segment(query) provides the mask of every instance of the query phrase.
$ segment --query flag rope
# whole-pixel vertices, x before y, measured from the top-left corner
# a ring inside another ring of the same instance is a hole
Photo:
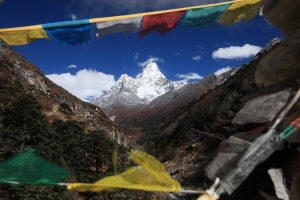
[[[205,192],[203,191],[199,190],[183,189],[178,192],[179,193],[194,194],[202,194]],[[20,182],[12,181],[7,181],[8,184],[15,185],[21,185],[21,183]],[[57,186],[66,187],[70,184],[73,184],[71,183],[65,183],[61,182],[63,183],[57,183]],[[176,193],[174,192],[173,192],[171,193]]]
[[[180,193],[193,194],[202,194],[206,192],[199,190],[184,189],[183,187],[183,189],[176,193]],[[71,183],[57,183],[57,186],[67,187],[69,184],[73,184]],[[177,192],[173,192],[171,193],[175,193]],[[18,184],[20,184],[19,182]]]

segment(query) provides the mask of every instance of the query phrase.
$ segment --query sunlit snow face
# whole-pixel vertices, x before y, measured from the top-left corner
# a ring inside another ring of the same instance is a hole
[[[134,78],[127,75],[128,74],[123,74],[119,79],[115,85],[107,93],[96,100],[95,102],[100,105],[109,105],[117,101],[123,101],[123,104],[129,105],[136,104],[147,104],[157,97],[162,95],[171,90],[178,89],[188,83],[184,81],[173,81],[167,80],[165,76],[161,72],[156,62],[150,62],[144,67],[143,71]]]

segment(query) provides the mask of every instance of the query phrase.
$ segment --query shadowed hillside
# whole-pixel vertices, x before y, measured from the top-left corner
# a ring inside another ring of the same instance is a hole
[[[273,118],[259,122],[250,122],[254,119],[258,121],[264,113],[276,110],[275,107],[266,107],[262,104],[260,109],[253,112],[250,110],[248,115],[235,115],[244,108],[247,102],[259,98],[266,98],[271,95],[278,94],[277,101],[281,98],[279,95],[283,95],[285,91],[289,91],[290,98],[299,87],[296,80],[289,80],[267,88],[259,87],[255,84],[255,73],[257,64],[261,58],[281,44],[277,42],[271,42],[267,47],[254,58],[250,63],[243,66],[236,74],[232,76],[223,84],[208,92],[181,109],[169,119],[150,129],[146,129],[144,136],[138,143],[144,144],[145,148],[150,151],[164,161],[171,174],[186,185],[207,187],[210,181],[206,178],[204,170],[207,164],[215,157],[217,149],[220,143],[230,136],[235,134],[252,135],[259,135],[265,132],[270,124]],[[266,162],[257,168],[242,186],[235,193],[230,199],[247,199],[251,200],[262,199],[259,189],[270,194],[274,194],[274,189],[267,171],[268,167],[275,166],[287,169],[288,167],[287,160],[291,161],[288,151],[285,150],[273,156]],[[295,118],[299,112],[299,103],[289,115],[286,120],[288,122],[290,118]],[[231,121],[246,121],[240,124]],[[279,103],[275,101],[274,106]],[[288,101],[285,100],[283,105]],[[237,117],[239,119],[232,120]]]

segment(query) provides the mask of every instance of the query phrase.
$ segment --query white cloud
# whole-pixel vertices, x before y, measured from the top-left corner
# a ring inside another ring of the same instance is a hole
[[[73,64],[70,65],[66,68],[70,69],[74,69],[77,68],[77,65]]]
[[[113,75],[107,74],[102,73],[92,69],[84,69],[79,71],[74,75],[68,73],[56,74],[52,74],[46,75],[48,78],[68,91],[72,94],[85,101],[87,101],[96,97],[100,96],[104,91],[108,90],[115,84],[115,80]]]
[[[247,44],[246,44],[242,46],[231,46],[223,48],[220,48],[212,53],[212,57],[215,59],[241,59],[248,58],[257,54],[262,48],[258,46]]]
[[[155,63],[160,62],[164,62],[164,60],[160,58],[156,57],[151,57],[153,56],[149,57],[146,61],[139,63],[138,62],[138,66],[145,67],[149,64],[152,63],[157,62]]]
[[[192,60],[197,61],[201,61],[202,58],[201,55],[196,55],[198,56],[194,56],[193,55]]]
[[[222,74],[232,69],[230,66],[228,66],[223,68],[222,68],[216,71],[216,72],[213,74],[217,76]]]
[[[70,18],[72,19],[70,20],[77,20],[78,19],[77,15],[73,14],[75,13],[71,13],[67,16]]]
[[[134,60],[140,59],[139,58],[139,53],[136,53],[134,56]]]
[[[188,73],[186,74],[176,74],[175,76],[178,78],[182,79],[186,81],[194,80],[198,80],[203,79],[203,77],[196,73]]]

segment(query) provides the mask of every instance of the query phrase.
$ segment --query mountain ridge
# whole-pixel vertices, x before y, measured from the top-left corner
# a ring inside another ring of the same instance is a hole
[[[198,82],[185,85],[178,89],[169,91],[166,93],[156,98],[152,101],[146,106],[141,107],[137,107],[134,109],[119,108],[116,117],[115,121],[123,126],[129,127],[133,127],[146,128],[154,125],[169,118],[181,108],[185,106],[195,100],[199,98],[209,90],[213,89],[217,86],[223,84],[228,78],[236,73],[240,68],[233,68],[223,73],[218,75],[213,74],[205,78]]]

